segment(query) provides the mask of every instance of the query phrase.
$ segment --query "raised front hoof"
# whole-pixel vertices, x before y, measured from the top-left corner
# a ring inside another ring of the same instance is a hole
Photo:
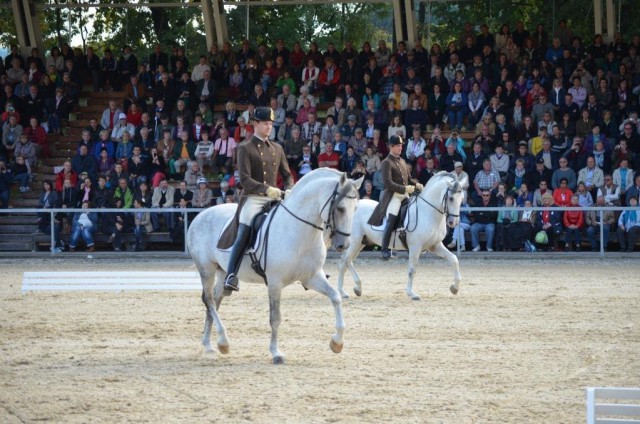
[[[451,293],[455,295],[458,294],[459,289],[454,285],[451,285],[450,288]]]
[[[330,343],[330,347],[333,353],[340,353],[343,349],[343,343],[338,344],[332,339],[331,339]]]
[[[362,290],[360,288],[354,287],[354,292],[356,295],[356,296],[360,297],[362,294]]]
[[[284,356],[274,356],[273,359],[273,364],[276,365],[283,365],[285,364],[285,360]]]
[[[221,354],[228,354],[229,352],[229,345],[224,345],[218,344],[218,349]]]

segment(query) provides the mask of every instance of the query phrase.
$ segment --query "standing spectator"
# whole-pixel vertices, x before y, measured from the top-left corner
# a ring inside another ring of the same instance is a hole
[[[637,240],[640,235],[640,210],[638,207],[638,201],[637,197],[630,197],[628,205],[630,209],[623,211],[618,220],[617,238],[620,245],[620,251],[633,252]]]
[[[485,232],[487,241],[486,248],[488,252],[493,252],[493,243],[495,231],[495,224],[497,217],[497,211],[475,211],[470,214],[474,221],[470,228],[472,239],[472,243],[473,251],[476,252],[480,251],[479,236],[479,232]],[[475,205],[479,207],[495,207],[496,204],[492,197],[491,191],[487,190],[482,190],[481,195],[481,201]]]

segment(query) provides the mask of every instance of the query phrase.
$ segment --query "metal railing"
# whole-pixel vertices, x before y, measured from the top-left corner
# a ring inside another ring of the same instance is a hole
[[[152,213],[182,213],[184,229],[184,241],[183,252],[188,255],[188,250],[186,240],[186,236],[189,224],[189,215],[203,211],[208,208],[174,208],[129,208],[125,209],[121,208],[48,208],[44,209],[38,208],[24,208],[0,209],[0,215],[16,215],[27,214],[31,215],[36,214],[49,214],[51,247],[55,246],[57,241],[55,235],[56,231],[55,215],[61,213],[66,214],[80,212],[87,212],[85,213],[95,212],[100,214],[107,213],[133,214],[142,211]],[[51,254],[56,255],[55,249],[51,249]]]
[[[514,210],[519,212],[522,211],[541,211],[556,210],[565,211],[570,210],[572,211],[579,210],[586,214],[590,211],[595,211],[599,213],[599,219],[600,223],[599,228],[600,251],[599,252],[601,257],[603,258],[606,244],[604,238],[604,227],[603,216],[605,211],[625,211],[634,209],[630,207],[612,206],[603,206],[581,207],[563,206],[541,207],[526,207],[513,206],[509,207],[505,206],[499,207],[484,207],[467,206],[459,208],[461,212],[466,212],[471,213],[481,211],[510,211]],[[459,256],[461,252],[461,248],[460,243],[456,243],[457,255]],[[635,209],[640,212],[639,208]]]

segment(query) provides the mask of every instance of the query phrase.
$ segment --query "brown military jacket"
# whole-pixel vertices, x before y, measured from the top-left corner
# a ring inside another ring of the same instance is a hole
[[[259,195],[266,196],[266,192],[269,187],[277,187],[278,172],[282,177],[285,190],[293,187],[294,182],[282,147],[274,141],[264,141],[254,135],[251,140],[242,142],[237,148],[238,167],[240,175],[240,181],[243,191],[233,222],[225,229],[218,242],[218,248],[226,249],[232,246],[235,240],[241,210],[247,195]]]
[[[386,211],[394,193],[405,194],[405,188],[409,183],[409,172],[405,161],[400,157],[396,157],[390,154],[381,162],[381,172],[384,185],[384,190],[382,193],[381,200],[370,217],[368,224],[376,226],[381,225],[386,214]]]

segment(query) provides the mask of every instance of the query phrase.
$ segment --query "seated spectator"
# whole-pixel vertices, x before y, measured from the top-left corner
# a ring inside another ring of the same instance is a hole
[[[212,200],[212,192],[209,186],[208,182],[205,177],[200,177],[197,181],[197,187],[193,193],[192,203],[193,207],[198,208],[206,208],[211,206]]]
[[[76,187],[78,180],[78,175],[72,168],[71,161],[66,161],[64,162],[62,170],[56,174],[55,189],[57,192],[61,192],[63,189],[63,185],[65,180],[70,180],[72,186]]]
[[[127,115],[121,112],[118,116],[118,121],[115,123],[111,133],[111,139],[114,143],[118,143],[122,141],[123,137],[123,133],[127,132],[131,138],[135,133],[135,126],[127,122]]]
[[[591,194],[592,198],[592,204],[596,196],[598,187],[601,187],[604,183],[604,174],[602,170],[596,166],[595,158],[593,156],[589,156],[586,163],[586,167],[581,169],[579,173],[577,179],[578,184],[584,183],[586,190]]]
[[[206,165],[211,169],[215,171],[217,168],[214,163],[213,159],[214,149],[214,144],[209,138],[209,133],[204,130],[201,134],[202,139],[197,144],[195,152],[194,150],[194,155],[200,169],[203,170]],[[224,128],[223,131],[227,131]]]
[[[334,150],[333,146],[333,142],[330,140],[325,143],[325,151],[318,156],[318,167],[326,167],[336,169],[338,169],[340,162],[340,154]]]
[[[150,208],[152,204],[152,190],[149,189],[148,185],[145,181],[141,181],[139,185],[135,191],[134,196],[134,200],[138,200],[144,208]]]
[[[71,236],[69,244],[69,251],[74,253],[81,238],[83,239],[86,245],[86,251],[91,252],[95,251],[94,236],[98,226],[98,214],[95,212],[88,212],[75,212],[72,219],[72,223]],[[82,209],[87,209],[91,207],[90,200],[84,200],[81,205]]]
[[[501,181],[506,181],[507,179],[509,168],[510,159],[507,153],[505,155],[502,145],[497,145],[495,148],[495,153],[490,156],[489,159],[491,161],[492,169],[499,174]]]
[[[238,144],[247,139],[251,139],[246,135],[250,133],[253,134],[253,127],[247,124],[245,120],[241,115],[237,119],[237,126],[234,131],[233,138]]]
[[[43,192],[39,195],[38,209],[51,209],[59,207],[59,202],[58,193],[54,189],[52,182],[46,179],[43,183]],[[51,232],[51,214],[47,212],[38,213],[37,223],[38,227],[36,232],[42,234]],[[54,234],[54,243],[51,247],[51,251],[55,253],[60,253],[63,251],[64,245],[60,239],[60,231],[61,227],[60,222],[55,215],[53,228]]]
[[[633,252],[637,240],[640,235],[640,210],[638,207],[638,201],[637,197],[630,197],[628,205],[630,209],[623,211],[618,220],[617,236],[620,247],[620,251]]]
[[[112,190],[107,187],[107,179],[103,176],[98,176],[98,182],[97,187],[94,191],[93,198],[93,204],[95,208],[105,208],[109,207],[112,203]]]
[[[318,161],[316,156],[311,153],[311,147],[305,144],[302,148],[302,154],[296,158],[296,165],[295,169],[299,176],[302,177],[313,170],[318,168]]]
[[[110,130],[101,130],[99,136],[99,140],[93,147],[93,155],[96,159],[100,159],[102,155],[102,150],[106,150],[108,159],[115,159],[115,151],[116,149],[114,144],[110,138]]]
[[[0,160],[0,209],[8,209],[9,205],[11,189],[11,185],[14,179],[11,170],[7,168],[6,162]],[[21,192],[25,192],[22,189]]]
[[[135,189],[143,182],[147,181],[148,170],[148,166],[146,157],[141,155],[141,150],[139,146],[134,146],[131,157],[128,159],[128,163],[127,170],[129,174],[130,182],[131,186]]]
[[[102,116],[100,122],[100,126],[106,130],[112,130],[117,123],[120,118],[120,115],[124,112],[117,107],[117,103],[115,99],[110,99],[108,107],[103,111]],[[125,117],[126,120],[126,114]]]
[[[121,176],[117,179],[117,185],[113,192],[113,199],[120,199],[121,203],[121,208],[126,209],[131,209],[133,206],[134,193],[130,188],[128,184],[128,178]]]
[[[135,251],[140,252],[145,250],[145,234],[151,233],[153,230],[153,226],[152,226],[149,212],[144,210],[140,201],[136,199],[134,202],[134,226],[133,230],[135,237]]]
[[[585,183],[579,182],[575,193],[578,197],[578,203],[583,207],[589,207],[594,204],[592,196],[586,188]]]
[[[346,154],[342,156],[340,163],[340,170],[350,175],[353,170],[354,169],[359,158],[355,153],[355,151],[352,146],[348,146]]]
[[[183,200],[186,202],[188,207],[192,207],[193,192],[187,189],[187,183],[184,181],[180,181],[179,185],[177,190],[175,190],[174,197],[174,207],[178,207],[179,203]]]
[[[4,168],[5,170],[1,177],[3,181],[0,184],[3,189],[2,195],[8,196],[7,197],[6,205],[3,204],[4,208],[8,207],[9,189],[11,182],[19,182],[19,190],[22,194],[30,191],[29,185],[32,175],[25,163],[25,158],[19,155],[15,157],[15,162],[7,169],[5,162],[0,162],[0,169]]]
[[[50,158],[51,154],[48,143],[47,138],[47,133],[45,129],[40,125],[37,118],[31,117],[29,120],[30,125],[24,128],[24,132],[31,141],[36,144],[39,156],[46,158]]]
[[[138,80],[138,74],[132,74],[124,88],[124,90],[126,97],[123,103],[123,110],[130,110],[130,106],[134,104],[137,106],[137,110],[146,110],[146,103],[148,96],[147,89],[144,83]],[[128,122],[137,124],[128,119]]]
[[[197,162],[194,161],[189,164],[187,169],[184,175],[184,180],[187,185],[187,189],[188,189],[194,192],[198,189],[199,182],[204,176]]]
[[[612,172],[613,184],[619,188],[620,195],[620,199],[621,203],[625,201],[627,189],[633,187],[634,175],[634,171],[628,167],[628,160],[624,159],[620,163],[619,167]]]
[[[604,185],[597,189],[597,197],[602,196],[605,200],[605,204],[609,206],[620,206],[620,187],[616,186],[613,182],[613,177],[609,174],[605,174],[604,179]]]
[[[533,192],[528,189],[528,184],[523,182],[520,187],[513,191],[513,195],[515,196],[515,204],[519,207],[523,207],[527,201],[531,203],[533,202]]]
[[[183,165],[189,170],[191,162],[195,162],[195,158],[194,153],[197,145],[189,137],[189,133],[184,131],[174,146],[172,158],[169,164],[170,172],[173,171],[171,175],[178,175],[182,173],[181,169]]]
[[[374,187],[371,181],[372,180],[365,180],[363,187],[360,192],[360,198],[363,199],[368,199],[376,201],[379,201],[380,192]]]
[[[578,203],[578,197],[575,193],[571,198],[570,206],[577,210],[566,210],[563,215],[563,223],[565,230],[565,251],[571,251],[573,248],[573,243],[575,243],[575,251],[581,251],[581,231],[584,224],[584,214],[582,210],[577,209],[581,207]]]
[[[586,214],[585,218],[586,232],[591,247],[591,251],[595,252],[600,250],[600,232],[602,227],[603,234],[604,246],[603,250],[606,250],[606,246],[608,242],[610,232],[616,220],[614,211],[606,210],[602,212],[602,223],[601,220],[601,215],[599,211],[590,210]],[[605,200],[603,196],[599,196],[596,200],[596,206],[601,207],[605,206]]]
[[[357,160],[355,166],[353,169],[349,174],[348,172],[348,177],[354,180],[356,180],[362,177],[366,177],[366,171],[364,163],[362,160]],[[411,172],[410,165],[408,165],[409,171],[410,174]]]
[[[465,231],[470,231],[471,223],[469,215],[469,212],[461,211],[459,220],[458,225],[454,228],[453,233],[452,241],[447,245],[447,248],[452,249],[456,249],[457,245],[460,244],[460,251],[466,251],[465,242]],[[465,198],[461,204],[461,207],[470,207]]]
[[[483,169],[476,174],[473,182],[474,190],[472,194],[472,198],[476,206],[483,202],[484,198],[483,193],[487,191],[492,192],[496,190],[500,181],[499,174],[492,169],[491,162],[488,158],[483,161]],[[443,169],[447,169],[443,165]],[[441,159],[441,165],[443,162]]]
[[[568,179],[564,177],[560,179],[560,186],[553,191],[553,197],[555,205],[560,206],[568,206],[571,202],[571,198],[574,194],[572,190],[568,186]]]
[[[74,156],[71,161],[72,165],[72,169],[78,174],[87,173],[92,180],[97,180],[97,172],[96,161],[95,157],[88,155],[89,149],[87,145],[81,145],[79,149],[79,153]]]
[[[127,117],[126,119],[127,123],[132,125],[135,127],[139,127],[142,122],[142,113],[140,107],[135,103],[133,103],[128,107],[126,115]]]
[[[32,169],[35,165],[37,160],[36,154],[37,150],[36,145],[30,140],[26,134],[21,134],[18,142],[14,148],[14,157],[22,156],[25,161],[29,174],[32,174]]]
[[[479,236],[480,232],[485,232],[487,241],[486,248],[488,252],[493,252],[493,243],[496,226],[497,212],[495,211],[473,211],[470,215],[473,221],[470,228],[472,239],[472,250],[475,252],[481,251],[481,247],[479,241]],[[492,197],[490,190],[481,190],[481,201],[475,204],[480,207],[496,207],[496,204]]]
[[[551,186],[554,190],[560,186],[560,182],[562,178],[567,179],[567,187],[571,190],[575,190],[577,183],[577,175],[573,169],[568,167],[568,160],[564,157],[559,157],[559,168],[553,171]]]
[[[542,197],[543,207],[547,209],[538,212],[537,216],[535,232],[545,232],[547,243],[540,245],[537,241],[537,233],[536,235],[536,242],[539,248],[546,250],[550,249],[557,250],[558,244],[558,238],[562,231],[562,211],[556,209],[553,203],[553,196],[549,193],[545,193]]]
[[[48,116],[48,130],[49,134],[62,134],[62,121],[68,119],[69,115],[69,107],[68,100],[65,96],[62,88],[56,88],[55,93],[55,98],[45,100],[45,106]]]
[[[158,187],[154,188],[152,199],[152,208],[169,208],[173,207],[175,195],[175,188],[169,185],[166,179],[162,179]],[[171,212],[153,212],[150,216],[154,232],[160,230],[160,217],[164,217],[165,224],[171,232],[174,222]]]
[[[462,86],[458,81],[452,86],[452,91],[448,94],[446,99],[448,123],[451,129],[459,131],[462,130],[463,124],[463,117],[467,114],[468,108],[468,99],[467,94],[462,91]]]
[[[212,195],[212,201],[214,205],[220,205],[226,203],[226,197],[233,197],[235,193],[234,190],[229,187],[229,181],[221,181],[218,189],[213,190]]]
[[[128,159],[132,157],[134,143],[131,137],[131,133],[125,130],[122,134],[122,139],[118,142],[115,154],[115,159],[122,162],[125,167],[128,165]]]
[[[506,233],[510,233],[512,224],[516,222],[518,218],[518,210],[500,210],[497,214],[495,233],[495,245],[497,251],[501,251],[505,250],[505,245]],[[511,208],[515,206],[515,201],[513,195],[506,195],[503,206],[506,208]]]
[[[504,232],[504,249],[507,251],[519,251],[524,250],[526,241],[531,241],[536,222],[537,212],[529,209],[533,204],[529,201],[525,201],[524,210],[518,212],[518,219],[509,225],[509,231]]]
[[[130,218],[128,214],[123,211],[121,212],[109,213],[104,216],[102,227],[102,232],[109,235],[109,242],[112,243],[114,251],[119,252],[122,250],[122,233],[129,230],[130,226]],[[123,198],[119,197],[113,197],[110,207],[117,209],[124,209],[124,205]]]

